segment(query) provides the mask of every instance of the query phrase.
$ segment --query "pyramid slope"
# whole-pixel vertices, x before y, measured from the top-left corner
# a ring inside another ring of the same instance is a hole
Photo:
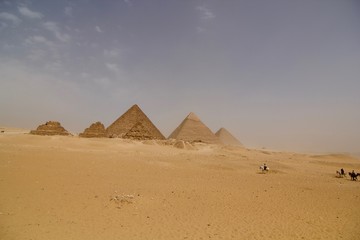
[[[44,124],[37,126],[39,127],[35,130],[30,131],[30,134],[39,135],[61,135],[66,136],[71,135],[67,130],[63,128],[59,122],[55,121],[49,121]]]
[[[125,134],[123,138],[133,139],[138,140],[148,140],[152,139],[152,134],[145,128],[141,122],[138,122]]]
[[[105,129],[104,125],[100,122],[92,123],[90,127],[85,129],[84,132],[79,134],[80,137],[91,138],[98,138],[105,137]]]
[[[135,104],[129,109],[106,129],[106,136],[111,137],[118,137],[122,138],[131,136],[130,130],[137,131],[136,135],[136,139],[142,140],[149,139],[158,139],[162,140],[166,138],[162,134],[156,127],[139,107],[139,106]],[[140,122],[142,124],[137,129],[133,129],[134,125],[139,125]]]
[[[232,135],[229,131],[224,128],[220,128],[215,134],[220,140],[224,145],[241,146],[242,146],[241,142]]]
[[[217,144],[221,142],[219,140],[212,131],[203,123],[201,121],[194,113],[190,113],[174,131],[170,134],[169,138],[170,138],[187,141],[196,141],[208,143],[215,143]]]

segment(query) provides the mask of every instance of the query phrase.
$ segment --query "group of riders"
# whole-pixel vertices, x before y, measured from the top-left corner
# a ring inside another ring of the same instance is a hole
[[[352,179],[350,180],[357,181],[357,177],[360,176],[360,173],[356,173],[354,170],[351,170],[353,171],[348,173],[351,178]],[[344,169],[342,168],[341,167],[340,171],[336,171],[336,172],[339,178],[340,177],[346,177],[346,174]],[[265,162],[264,164],[260,166],[260,169],[263,173],[269,171],[269,167],[268,167]]]
[[[351,180],[356,181],[357,181],[357,177],[360,176],[360,173],[356,173],[353,169],[352,172],[348,172],[348,173],[351,178]],[[340,171],[336,171],[336,172],[339,178],[340,177],[346,177],[346,174],[344,169],[342,168],[341,167]]]

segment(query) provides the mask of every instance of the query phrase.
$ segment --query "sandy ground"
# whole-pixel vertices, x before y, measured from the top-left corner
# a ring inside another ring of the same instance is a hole
[[[315,156],[301,154],[274,152],[198,144],[195,150],[186,150],[158,144],[127,141],[119,139],[84,139],[76,137],[46,136],[36,136],[20,134],[0,134],[0,239],[42,240],[73,239],[187,239],[360,239],[360,181],[354,182],[347,178],[335,178],[335,172],[340,169],[360,171],[360,160],[341,155]],[[258,169],[264,161],[272,169],[269,173],[261,174]]]

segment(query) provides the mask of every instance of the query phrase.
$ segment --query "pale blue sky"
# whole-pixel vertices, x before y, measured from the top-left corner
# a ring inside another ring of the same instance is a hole
[[[186,116],[190,111],[195,112],[213,132],[224,126],[248,147],[266,147],[270,149],[315,152],[360,152],[360,0],[241,0],[237,1],[203,0],[116,0],[100,1],[96,0],[60,1],[32,0],[9,1],[0,0],[0,125],[35,129],[38,125],[50,120],[60,121],[65,128],[73,132],[81,132],[93,122],[100,121],[107,126],[134,104],[138,104],[164,135],[168,136]]]

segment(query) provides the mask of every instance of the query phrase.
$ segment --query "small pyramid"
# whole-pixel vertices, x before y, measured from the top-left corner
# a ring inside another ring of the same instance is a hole
[[[139,140],[147,140],[152,139],[152,134],[145,128],[141,122],[138,122],[122,137],[125,138]]]
[[[68,131],[63,128],[59,122],[53,121],[49,121],[44,124],[41,125],[35,130],[30,131],[30,134],[39,135],[65,135],[63,136],[71,135]]]
[[[84,132],[79,134],[80,137],[89,138],[97,138],[106,137],[105,133],[105,129],[104,125],[100,122],[92,123],[90,127],[85,129]]]
[[[203,123],[201,121],[195,114],[191,112],[174,131],[170,134],[169,138],[170,138],[192,142],[196,142],[215,143],[217,144],[221,142],[219,140],[212,131]]]
[[[242,146],[241,142],[232,135],[229,131],[224,128],[220,128],[215,134],[220,140],[224,145],[238,146]]]
[[[139,107],[139,106],[135,104],[129,109],[106,129],[106,136],[110,137],[131,138],[140,140],[155,139],[163,140],[165,138],[162,134],[144,113]]]

